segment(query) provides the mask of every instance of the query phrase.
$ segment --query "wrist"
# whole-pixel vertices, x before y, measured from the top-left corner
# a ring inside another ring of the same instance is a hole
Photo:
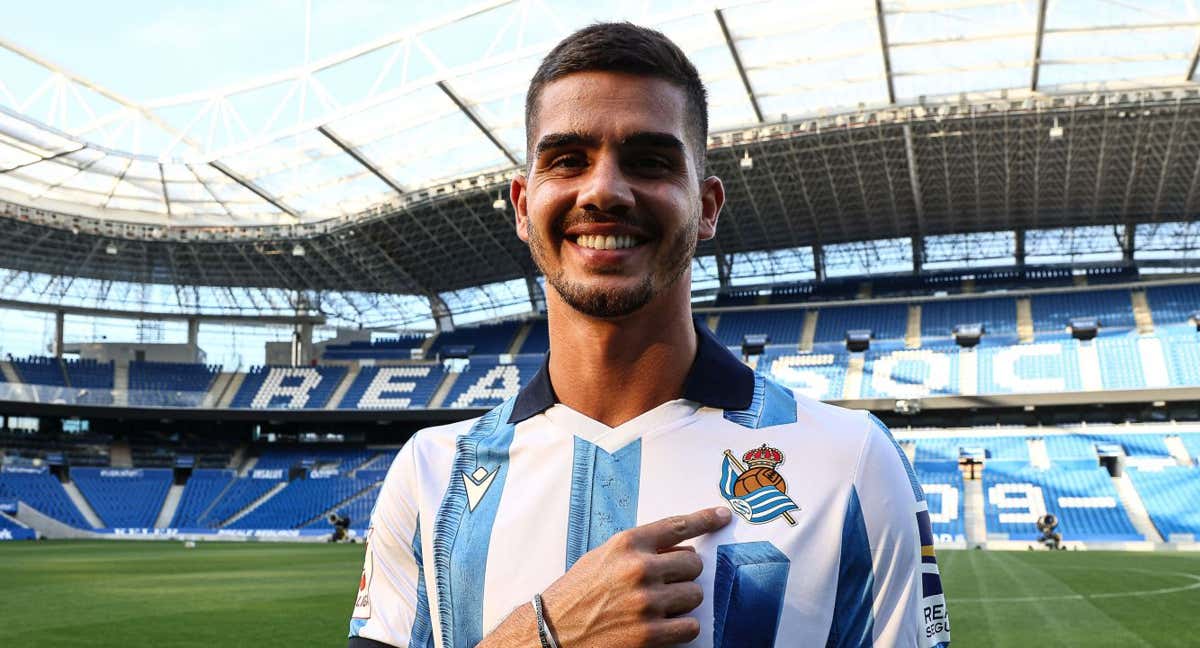
[[[509,648],[513,646],[539,646],[537,620],[531,603],[526,603],[514,609],[504,621],[491,632],[478,644],[475,648]]]
[[[539,645],[543,648],[559,648],[552,628],[546,615],[543,598],[540,594],[535,594],[531,600],[531,604],[534,610],[537,624]]]

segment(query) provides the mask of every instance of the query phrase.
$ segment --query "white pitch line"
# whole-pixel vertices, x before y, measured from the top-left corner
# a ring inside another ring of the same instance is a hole
[[[1168,572],[1131,568],[1112,568],[1119,571],[1131,571],[1151,574],[1177,576],[1190,579],[1193,583],[1182,586],[1149,590],[1092,594],[1081,594],[1049,596],[1012,597],[990,598],[961,598],[951,597],[948,602],[955,603],[992,603],[1015,602],[1029,602],[1063,600],[1082,600],[1103,599],[1136,596],[1148,596],[1168,594],[1200,589],[1200,575],[1181,572]]]

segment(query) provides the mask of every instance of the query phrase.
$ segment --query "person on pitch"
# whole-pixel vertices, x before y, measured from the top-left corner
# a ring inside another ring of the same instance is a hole
[[[866,412],[839,409],[795,394],[742,364],[691,316],[691,263],[698,244],[715,237],[726,194],[720,178],[706,175],[707,97],[695,67],[675,44],[658,32],[625,23],[605,23],[580,29],[551,49],[532,78],[526,98],[527,169],[510,184],[516,231],[545,278],[550,350],[541,369],[521,391],[479,419],[422,430],[401,450],[386,477],[368,530],[366,555],[350,627],[349,648],[557,646],[563,648],[669,646],[949,646],[950,629],[924,496],[905,455],[882,424]]]

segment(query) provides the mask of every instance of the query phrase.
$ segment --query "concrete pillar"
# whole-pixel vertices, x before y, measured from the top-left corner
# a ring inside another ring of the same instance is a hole
[[[65,313],[62,309],[55,311],[55,332],[54,355],[57,358],[61,358],[63,353],[64,341],[64,325]]]
[[[431,310],[438,332],[445,332],[454,330],[454,325],[452,315],[448,307],[442,299],[437,294],[432,294],[428,297],[430,304]]]
[[[198,347],[199,320],[195,316],[187,319],[187,343],[190,350],[195,351]]]
[[[531,307],[534,312],[541,313],[546,313],[546,301],[544,292],[535,275],[527,275],[525,279],[530,300]]]
[[[812,248],[815,277],[816,281],[820,282],[826,280],[825,261],[823,247],[819,244],[814,244]]]

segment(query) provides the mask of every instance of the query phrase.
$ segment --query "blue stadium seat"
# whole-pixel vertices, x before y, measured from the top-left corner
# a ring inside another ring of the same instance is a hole
[[[984,323],[986,333],[993,335],[1016,335],[1016,299],[1009,297],[992,297],[990,298],[956,299],[926,301],[921,304],[921,330],[923,338],[952,338],[952,330],[955,325],[967,323]]]
[[[340,516],[350,518],[350,528],[364,532],[369,526],[371,513],[380,491],[380,486],[376,485],[360,495],[338,507],[335,512]],[[304,528],[329,528],[328,520],[318,518],[307,524]]]
[[[775,381],[813,399],[839,399],[843,396],[845,376],[849,355],[841,345],[817,345],[811,353],[798,352],[794,347],[769,347],[759,359],[756,371],[772,377]]]
[[[298,409],[322,409],[346,373],[346,368],[339,366],[317,366],[313,367],[254,367],[247,375],[229,407],[261,409],[279,408]]]
[[[530,330],[525,340],[518,350],[518,354],[544,354],[549,351],[548,322],[544,319],[532,321]]]
[[[514,356],[513,363],[502,364],[496,356],[471,356],[469,365],[458,377],[443,403],[443,407],[462,408],[494,407],[510,397],[515,396],[523,385],[529,382],[541,366],[544,359],[541,355]]]
[[[875,343],[866,351],[861,396],[866,397],[903,398],[915,398],[950,395],[959,393],[959,351],[956,345],[933,345],[915,349],[906,349],[901,341]]]
[[[183,491],[179,505],[170,524],[171,527],[184,528],[200,526],[199,520],[203,513],[213,506],[217,498],[235,479],[234,471],[221,469],[196,469],[189,478]]]
[[[0,498],[10,498],[22,501],[42,513],[71,526],[86,529],[92,528],[83,515],[69,497],[58,479],[45,470],[33,469],[0,469]]]
[[[320,357],[324,360],[390,359],[412,359],[414,349],[420,348],[427,338],[423,335],[401,335],[390,338],[384,338],[368,341],[356,341],[343,344],[325,344]]]
[[[512,342],[523,323],[518,321],[509,321],[499,323],[459,328],[452,331],[439,333],[430,349],[430,353],[437,354],[449,346],[473,345],[472,353],[482,355],[507,353]]]
[[[220,371],[219,366],[194,363],[176,363],[142,362],[134,361],[129,364],[129,404],[135,406],[155,406],[194,407],[199,406],[213,381]]]
[[[1200,385],[1200,334],[1192,325],[1161,327],[1156,325],[1156,330],[1162,342],[1162,346],[1167,362],[1170,381],[1173,386],[1193,386]]]
[[[401,409],[426,407],[443,379],[444,373],[441,365],[436,363],[395,366],[363,366],[338,405],[338,409]]]
[[[888,304],[867,304],[848,306],[825,307],[820,310],[814,340],[818,342],[829,342],[844,341],[846,330],[868,329],[873,331],[876,340],[903,339],[907,324],[908,308],[907,304],[890,303]]]
[[[1072,317],[1097,317],[1103,329],[1127,329],[1134,328],[1135,324],[1130,294],[1128,290],[1099,290],[1094,291],[1035,294],[1030,299],[1033,322],[1035,331],[1063,331]]]
[[[1200,284],[1176,285],[1150,287],[1146,289],[1147,300],[1150,307],[1152,318],[1157,326],[1186,323],[1191,315],[1200,310]]]
[[[152,528],[172,482],[172,470],[168,469],[77,468],[71,470],[72,479],[84,497],[106,526],[114,528]]]
[[[983,474],[986,525],[989,533],[1007,534],[1012,540],[1034,540],[1040,536],[1035,524],[1037,518],[1045,511],[1056,515],[1060,522],[1059,531],[1066,540],[1099,541],[1118,541],[1143,540],[1130,521],[1107,472],[1102,468],[1067,468],[1056,466],[1050,470],[1014,466],[1012,462],[996,462],[986,465]]]
[[[226,491],[224,495],[205,513],[200,514],[196,521],[198,526],[216,528],[287,478],[286,470],[279,478],[256,478],[252,476],[238,478]]]
[[[228,525],[232,529],[292,529],[306,525],[344,501],[375,485],[375,482],[339,477],[318,479],[298,479],[291,482],[281,490],[245,516]]]
[[[723,344],[731,346],[740,346],[746,334],[763,334],[768,336],[771,344],[796,346],[799,342],[804,319],[804,311],[799,309],[789,310],[745,311],[725,312],[721,314],[717,324],[716,337]]]
[[[947,542],[961,541],[965,538],[964,487],[961,473],[953,463],[923,463],[919,461],[913,464],[917,476],[925,492],[932,530],[936,541]]]
[[[1066,336],[1041,337],[1033,344],[1009,344],[981,345],[978,349],[978,368],[979,394],[994,394],[1069,391],[1079,391],[1082,387],[1075,341]]]
[[[1200,489],[1200,469],[1192,467],[1168,466],[1157,472],[1138,470],[1127,470],[1128,474],[1143,501],[1153,523],[1165,540],[1172,541],[1171,534],[1192,534],[1193,539],[1200,539]]]

